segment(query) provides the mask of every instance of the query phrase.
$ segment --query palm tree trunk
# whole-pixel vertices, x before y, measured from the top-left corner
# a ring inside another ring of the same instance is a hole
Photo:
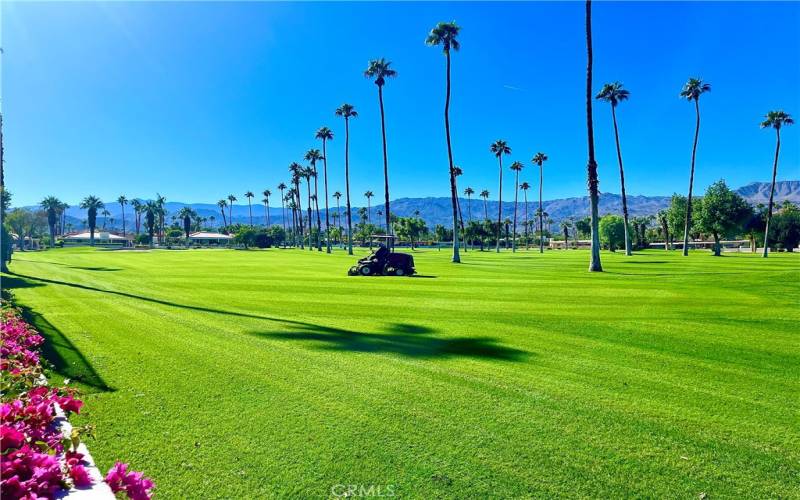
[[[304,249],[304,230],[302,212],[302,201],[301,197],[299,183],[299,179],[295,184],[295,200],[297,215],[297,222],[299,226],[299,243],[300,249]]]
[[[317,223],[317,234],[316,238],[317,242],[317,247],[318,251],[322,252],[321,231],[321,220],[319,208],[318,195],[318,173],[315,162],[311,165],[314,171],[314,201]]]
[[[467,193],[468,205],[468,224],[471,224],[472,220],[471,209],[471,195]],[[470,238],[471,241],[465,243],[465,249],[471,246],[471,249],[474,250],[474,238]]]
[[[384,177],[385,181],[385,219],[387,235],[391,235],[390,214],[390,199],[389,190],[388,167],[388,163],[387,146],[385,125],[384,108],[382,93],[382,85],[378,85],[381,120],[382,139],[383,149]],[[393,246],[390,242],[390,248]]]
[[[224,208],[221,207],[221,213],[223,217],[223,226],[227,227],[227,221],[225,215]],[[137,229],[137,234],[138,232],[138,227]]]
[[[519,182],[519,171],[516,171],[515,178],[515,187],[514,210],[513,221],[512,244],[512,253],[516,253],[516,245],[517,223],[517,206],[518,202]]]
[[[266,206],[267,226],[267,230],[270,226],[270,213],[269,200],[267,197]]]
[[[592,108],[592,78],[593,60],[591,18],[591,0],[586,0],[586,12],[585,16],[586,22],[587,62],[586,92],[587,128],[588,150],[588,162],[587,166],[588,188],[590,196],[591,214],[591,254],[589,272],[602,272],[602,267],[600,257],[599,218],[598,208],[599,202],[597,167],[595,159]],[[543,240],[540,247],[543,252]]]
[[[774,195],[777,171],[779,154],[781,141],[780,140],[780,129],[776,129],[776,147],[774,161],[770,195],[768,206],[765,230],[763,256],[764,258],[768,257],[769,239],[769,230],[774,202]]]
[[[294,200],[291,206],[290,205],[292,215],[291,226],[290,228],[291,230],[293,246],[297,247],[297,239],[296,216],[296,211],[294,207]]]
[[[539,164],[540,172],[539,195],[539,212],[538,216],[539,220],[539,233],[540,253],[543,253],[544,246],[543,233],[543,164]]]
[[[488,198],[484,197],[484,204],[485,220],[489,220],[488,215]]]
[[[267,228],[269,227],[268,220],[268,207],[266,203],[266,201],[264,205],[265,209],[265,227]]]
[[[309,238],[308,243],[309,251],[312,251],[314,246],[311,238],[312,234],[312,213],[311,196],[311,192],[310,177],[307,177],[306,181],[307,183],[307,208],[308,234]]]
[[[503,175],[502,160],[502,153],[498,154],[499,166],[499,189],[498,212],[498,216],[497,220],[498,226],[497,232],[496,251],[498,254],[500,251],[500,239],[502,228],[502,179]]]
[[[623,160],[622,160],[618,129],[615,111],[615,107],[612,103],[611,110],[615,136],[616,147],[620,172],[621,192],[624,226],[625,248],[626,256],[632,256],[631,241],[629,233],[629,216],[628,211],[624,175]]]
[[[348,255],[353,255],[352,240],[352,226],[351,205],[350,196],[349,173],[349,119],[345,116],[345,125],[346,129],[345,142],[345,169],[346,191],[346,213],[348,232]]]
[[[529,250],[529,217],[528,210],[527,189],[524,192],[524,215],[525,221],[524,226],[525,230],[524,232],[525,240],[525,244],[526,250]]]
[[[458,208],[457,191],[454,165],[452,152],[450,132],[449,112],[451,89],[451,60],[449,49],[445,51],[446,59],[446,99],[445,103],[444,116],[449,164],[449,168],[451,192],[451,200],[453,215],[453,254],[451,259],[453,263],[460,263],[458,231]]]
[[[284,190],[282,189],[280,190],[281,194],[281,202],[282,226],[285,234],[286,230],[286,218],[285,203]]]
[[[700,124],[699,99],[695,99],[696,117],[696,128],[695,132],[692,153],[689,186],[686,209],[685,222],[685,229],[683,241],[683,256],[688,256],[688,248],[689,232],[691,228],[692,202],[693,182],[695,167],[696,150],[698,141]]]
[[[125,222],[125,213],[124,204],[121,204],[122,214],[122,225],[123,237],[127,236],[126,235]]]
[[[326,227],[326,253],[331,254],[330,228],[329,205],[328,191],[327,166],[326,139],[323,138],[322,142],[323,150],[323,163],[324,185],[325,205]]]
[[[460,204],[460,198],[457,196],[456,200],[457,202],[459,222],[460,233],[463,238],[465,227],[463,221],[463,215],[462,210]],[[467,252],[467,248],[466,242],[463,247],[465,253]],[[458,188],[456,184],[456,191],[458,194]]]

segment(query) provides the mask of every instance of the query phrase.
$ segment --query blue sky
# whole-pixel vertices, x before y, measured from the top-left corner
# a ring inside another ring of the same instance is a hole
[[[524,180],[535,181],[530,159],[537,150],[547,152],[545,198],[585,195],[586,140],[583,96],[585,63],[582,3],[189,3],[2,3],[3,85],[7,183],[17,205],[35,203],[51,193],[73,204],[85,195],[150,197],[159,191],[172,201],[213,202],[230,193],[259,192],[288,179],[287,165],[318,144],[312,134],[324,124],[337,134],[329,148],[330,190],[343,189],[344,126],[332,111],[344,101],[355,105],[360,114],[351,127],[352,193],[358,205],[365,190],[382,191],[382,170],[377,88],[361,75],[371,57],[389,58],[400,75],[384,87],[392,197],[448,195],[447,159],[443,128],[444,58],[439,49],[424,46],[426,32],[439,20],[456,20],[462,27],[462,50],[453,56],[453,98],[451,116],[455,161],[465,171],[459,185],[497,194],[497,164],[487,148],[494,139],[505,138],[514,150],[510,160],[525,161]],[[599,2],[594,5],[595,85],[619,79],[632,93],[618,113],[629,194],[667,194],[686,191],[694,121],[693,106],[677,97],[688,76],[700,76],[714,87],[701,101],[703,117],[697,165],[696,190],[724,176],[732,186],[770,179],[775,133],[757,128],[763,113],[779,107],[800,118],[800,4],[791,2],[632,3]],[[595,104],[596,139],[602,191],[620,192],[609,106]],[[779,179],[800,178],[800,126],[784,130]],[[504,192],[513,190],[510,174]]]

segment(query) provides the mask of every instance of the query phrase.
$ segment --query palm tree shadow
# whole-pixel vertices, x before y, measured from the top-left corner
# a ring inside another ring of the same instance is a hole
[[[512,361],[520,361],[526,358],[530,353],[498,344],[496,339],[489,337],[443,337],[431,335],[436,331],[424,326],[400,323],[389,324],[382,332],[359,332],[340,328],[304,323],[293,323],[289,331],[273,332],[252,332],[252,334],[263,338],[310,343],[319,349],[326,350],[366,353],[385,353],[424,359],[460,357],[466,357]]]
[[[67,266],[71,269],[74,269],[90,271],[121,271],[121,268],[107,267],[102,267],[82,266]]]
[[[44,337],[45,341],[41,349],[42,354],[49,364],[52,371],[61,377],[70,379],[78,383],[84,393],[101,392],[111,392],[115,389],[107,385],[83,354],[65,335],[42,316],[31,308],[17,305],[21,310],[23,318],[30,324]],[[13,289],[44,286],[42,284],[14,277],[3,276],[3,289]]]
[[[82,284],[12,273],[14,278],[4,277],[4,281],[12,278],[21,286],[41,286],[45,284],[59,285],[94,292],[109,294],[166,306],[206,313],[261,320],[284,325],[290,330],[281,332],[250,332],[254,335],[272,339],[309,341],[320,344],[323,349],[358,352],[395,353],[411,357],[430,358],[459,356],[513,361],[521,361],[531,353],[498,344],[496,339],[489,337],[440,337],[428,335],[436,331],[423,326],[399,323],[391,324],[381,333],[359,332],[300,321],[243,312],[229,311],[207,307],[176,303],[165,300],[119,291],[104,289]]]

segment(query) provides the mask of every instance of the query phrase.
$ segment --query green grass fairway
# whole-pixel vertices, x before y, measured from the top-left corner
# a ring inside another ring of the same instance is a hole
[[[330,497],[333,485],[357,485],[404,497],[580,497],[745,498],[799,497],[800,461],[800,255],[775,254],[767,260],[751,254],[728,254],[717,259],[702,251],[683,259],[677,252],[647,251],[631,257],[603,252],[605,274],[589,274],[586,251],[465,253],[463,265],[450,264],[447,250],[415,252],[419,278],[346,277],[352,256],[295,250],[108,251],[84,248],[17,254],[3,280],[49,338],[48,354],[59,376],[80,380],[86,392],[87,410],[77,421],[96,423],[98,439],[88,445],[104,471],[119,457],[155,478],[161,498],[293,496]]]

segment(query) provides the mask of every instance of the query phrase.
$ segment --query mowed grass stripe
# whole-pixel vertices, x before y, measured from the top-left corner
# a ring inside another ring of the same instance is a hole
[[[800,388],[797,335],[799,258],[781,253],[765,260],[747,254],[713,258],[701,251],[685,259],[672,252],[645,251],[630,258],[604,253],[606,274],[588,275],[586,252],[467,252],[463,266],[451,265],[446,251],[424,250],[415,254],[419,271],[430,278],[357,278],[343,275],[354,259],[338,249],[332,256],[299,250],[110,252],[88,248],[15,255],[12,271],[30,278],[10,277],[21,303],[44,315],[86,357],[114,392],[92,392],[84,420],[97,423],[100,439],[90,446],[103,467],[121,455],[157,478],[161,497],[328,496],[333,483],[391,485],[403,496],[426,497],[583,495],[602,496],[792,496],[798,461],[798,419],[791,403]]]

